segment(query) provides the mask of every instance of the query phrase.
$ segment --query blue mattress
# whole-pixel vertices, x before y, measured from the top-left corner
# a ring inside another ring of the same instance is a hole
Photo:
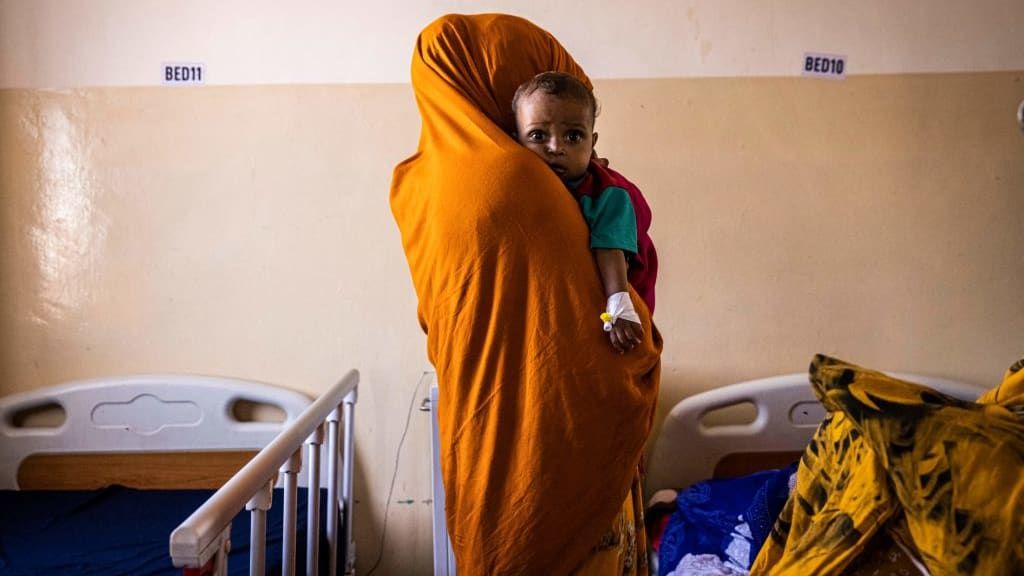
[[[789,495],[789,480],[798,466],[794,464],[783,469],[760,472],[739,478],[702,481],[679,493],[675,512],[671,515],[663,533],[659,553],[659,576],[665,576],[674,570],[685,555],[715,555],[723,562],[742,570],[747,570],[768,536]]]
[[[0,574],[6,576],[87,575],[179,575],[182,571],[173,567],[169,555],[169,537],[172,530],[212,494],[211,490],[146,491],[114,486],[97,491],[0,491]],[[229,574],[248,574],[250,514],[243,511],[232,523]],[[274,505],[268,513],[267,554],[268,573],[278,573],[281,555],[282,492],[275,489]],[[299,489],[296,573],[305,573],[306,489]],[[325,517],[326,491],[321,489],[321,522]]]

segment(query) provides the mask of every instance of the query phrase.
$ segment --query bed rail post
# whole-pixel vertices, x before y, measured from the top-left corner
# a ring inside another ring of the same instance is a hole
[[[295,576],[296,547],[297,503],[297,475],[301,467],[301,447],[281,466],[280,471],[283,476],[284,492],[283,520],[282,533],[282,563],[281,568],[283,576]]]
[[[328,558],[329,574],[333,575],[337,574],[338,530],[338,485],[340,477],[339,464],[339,445],[338,440],[340,412],[339,407],[335,407],[331,412],[326,421],[327,425],[328,476],[327,483],[327,507],[326,532],[328,543]]]
[[[272,504],[274,480],[272,478],[261,490],[254,495],[246,505],[246,510],[250,511],[251,522],[250,537],[250,574],[265,574],[266,550],[266,515]]]
[[[342,508],[344,519],[345,538],[344,543],[344,574],[355,574],[355,545],[353,537],[353,525],[354,509],[353,494],[354,442],[354,408],[358,398],[358,387],[351,390],[345,397],[343,401],[344,433],[344,445],[342,497]]]
[[[323,438],[323,427],[321,423],[306,441],[308,458],[307,519],[307,539],[306,572],[307,576],[316,576],[318,571],[319,536],[320,520],[320,451]]]

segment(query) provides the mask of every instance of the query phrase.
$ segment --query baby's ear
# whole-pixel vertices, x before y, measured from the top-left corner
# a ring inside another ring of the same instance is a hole
[[[592,142],[592,146],[596,146],[598,140],[598,136],[599,136],[597,132],[594,132],[593,135]]]

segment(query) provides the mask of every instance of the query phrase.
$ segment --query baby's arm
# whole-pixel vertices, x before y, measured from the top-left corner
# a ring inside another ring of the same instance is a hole
[[[624,251],[616,249],[594,249],[595,258],[607,297],[620,292],[628,292],[627,265]],[[629,350],[639,343],[643,334],[643,328],[641,324],[620,318],[613,325],[609,334],[613,347],[621,353]]]

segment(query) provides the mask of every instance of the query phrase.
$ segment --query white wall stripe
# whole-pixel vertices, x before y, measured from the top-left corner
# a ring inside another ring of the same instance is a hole
[[[1020,0],[641,0],[626,2],[607,0],[372,0],[302,0],[288,3],[267,0],[0,0],[0,87],[55,88],[90,86],[161,85],[164,62],[196,62],[205,65],[206,84],[385,83],[407,82],[410,56],[416,33],[433,18],[448,12],[508,12],[530,18],[559,37],[595,78],[799,76],[805,52],[847,55],[848,75],[987,71],[1024,69],[1024,3]]]

